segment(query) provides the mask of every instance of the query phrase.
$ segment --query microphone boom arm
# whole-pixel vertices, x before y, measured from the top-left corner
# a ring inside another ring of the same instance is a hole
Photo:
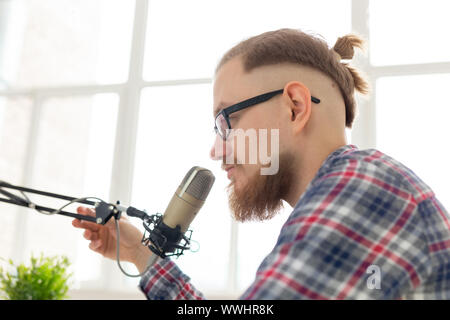
[[[144,211],[131,207],[126,208],[120,205],[119,201],[114,204],[107,203],[100,199],[95,197],[76,198],[29,188],[22,187],[13,185],[0,180],[0,196],[0,202],[8,203],[32,209],[47,215],[57,214],[104,225],[114,216],[117,236],[116,253],[116,257],[117,263],[121,271],[126,275],[132,277],[140,277],[152,266],[158,256],[162,258],[173,256],[178,257],[183,254],[184,250],[189,250],[192,230],[187,230],[185,235],[181,230],[180,225],[176,225],[174,229],[163,223],[162,214],[149,215]],[[145,246],[154,253],[144,272],[136,275],[132,275],[126,272],[120,265],[120,233],[118,220],[120,219],[122,212],[126,212],[128,216],[140,218],[143,222],[145,230],[140,243]],[[55,209],[33,203],[25,193],[31,193],[52,198],[62,199],[69,201],[59,209]],[[73,203],[79,203],[89,205],[95,207],[95,217],[63,211],[63,209]],[[22,197],[5,190],[8,189],[19,191],[22,195]],[[87,199],[95,199],[99,201],[90,201]]]
[[[82,220],[93,222],[99,224],[105,224],[110,218],[114,216],[119,220],[121,212],[115,205],[109,204],[101,200],[98,202],[86,200],[90,198],[76,198],[43,191],[34,189],[17,186],[12,185],[3,181],[0,181],[0,193],[7,198],[0,197],[0,202],[3,202],[25,207],[50,214],[54,213]],[[93,206],[95,207],[96,217],[82,215],[61,210],[62,209],[55,209],[43,206],[37,205],[30,201],[25,195],[24,192],[36,194],[53,198],[56,198],[69,201],[72,203],[79,203]],[[20,191],[24,196],[24,198],[22,198],[3,189],[10,189]]]

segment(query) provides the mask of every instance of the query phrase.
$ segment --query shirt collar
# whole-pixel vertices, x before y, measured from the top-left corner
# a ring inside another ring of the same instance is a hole
[[[305,191],[300,198],[297,203],[297,205],[306,193],[315,183],[315,182],[328,172],[329,167],[332,166],[333,160],[337,158],[338,157],[351,153],[358,150],[357,146],[352,144],[348,144],[338,148],[328,155],[328,156],[323,162],[321,166],[312,181],[310,182]]]
[[[350,153],[355,151],[358,150],[357,146],[352,144],[347,144],[349,145],[345,145],[337,149],[330,154],[322,164],[322,166],[321,167],[329,163],[336,157]]]
[[[358,150],[357,146],[352,144],[348,144],[338,148],[328,155],[328,157],[324,160],[315,177],[311,182],[312,185],[317,179],[318,179],[322,176],[327,173],[329,168],[332,164],[334,159],[353,152]]]

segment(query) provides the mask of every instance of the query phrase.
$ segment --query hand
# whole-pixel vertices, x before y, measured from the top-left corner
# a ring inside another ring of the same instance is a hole
[[[104,225],[96,224],[96,223],[78,219],[72,220],[72,225],[77,228],[85,229],[83,236],[88,240],[90,240],[89,248],[105,257],[112,259],[116,259],[117,254],[116,249],[117,238],[114,218],[112,218]],[[126,216],[123,213],[119,221],[120,241],[120,260],[131,262],[141,269],[138,265],[141,260],[146,261],[150,254],[150,251],[141,244],[142,234],[140,230],[130,223]],[[95,211],[81,206],[77,208],[77,212],[82,215],[92,216],[95,217]]]

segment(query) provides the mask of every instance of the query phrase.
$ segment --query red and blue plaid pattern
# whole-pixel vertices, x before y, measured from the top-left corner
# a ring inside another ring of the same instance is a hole
[[[450,299],[450,217],[431,189],[409,169],[397,161],[377,150],[359,150],[352,144],[340,148],[328,156],[282,228],[275,246],[259,266],[254,282],[242,295],[243,299]],[[159,260],[141,279],[140,287],[149,299],[204,299],[203,295],[191,285],[190,280],[169,258]],[[379,271],[376,286],[369,285],[375,274],[369,271],[375,267]]]

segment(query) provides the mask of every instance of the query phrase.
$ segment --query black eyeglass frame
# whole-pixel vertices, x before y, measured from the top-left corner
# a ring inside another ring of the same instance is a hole
[[[228,116],[233,113],[244,109],[252,106],[266,101],[279,94],[283,93],[285,89],[280,89],[274,91],[262,94],[248,99],[235,104],[223,109],[216,115],[215,120],[215,124],[214,128],[215,132],[221,136],[223,140],[227,140],[231,127],[230,121]],[[225,138],[221,133],[217,127],[217,118],[222,114],[228,125],[228,129]],[[311,101],[316,104],[320,103],[320,99],[315,97],[311,96]]]

